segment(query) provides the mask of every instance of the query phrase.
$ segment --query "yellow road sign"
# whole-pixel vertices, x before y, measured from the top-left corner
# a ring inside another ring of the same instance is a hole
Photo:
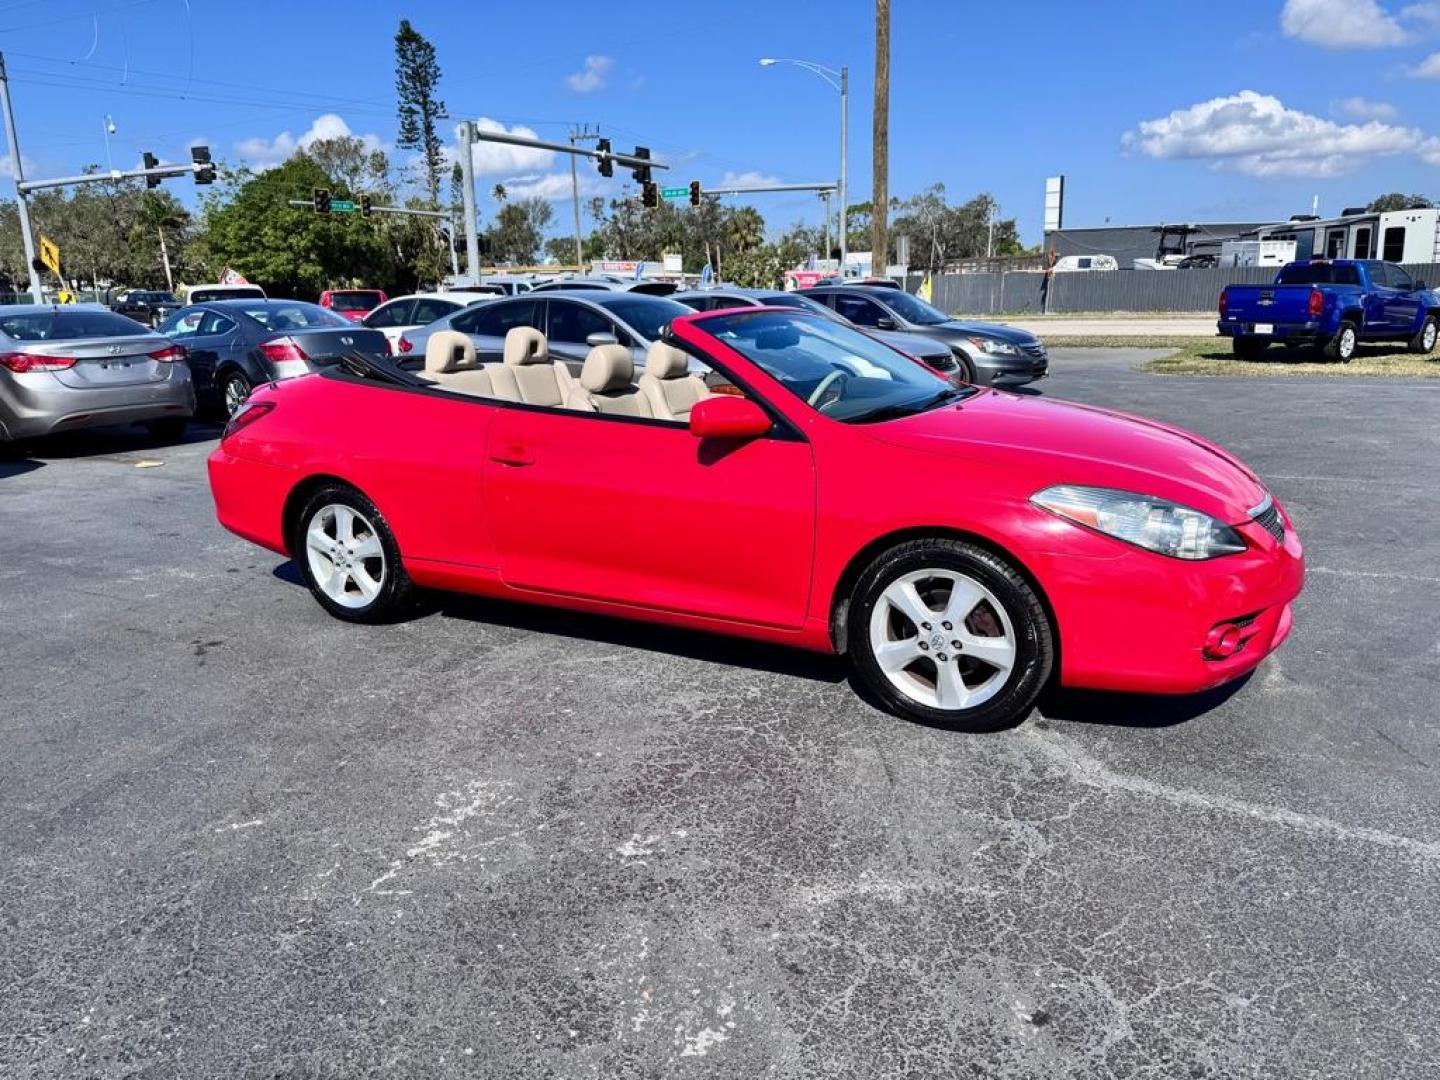
[[[39,237],[39,258],[55,275],[60,276],[60,253],[58,245],[43,235]]]

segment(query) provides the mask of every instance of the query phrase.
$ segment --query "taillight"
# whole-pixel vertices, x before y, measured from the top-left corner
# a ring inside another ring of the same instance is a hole
[[[1219,295],[1218,306],[1218,313],[1223,318],[1226,312],[1228,301],[1228,290],[1223,289]]]
[[[261,343],[258,348],[266,360],[276,362],[306,361],[308,356],[294,339],[288,336],[284,336],[270,341]]]
[[[14,373],[50,372],[68,369],[76,365],[77,357],[52,356],[20,352],[0,354],[0,364]]]
[[[1312,289],[1309,295],[1307,309],[1309,315],[1313,317],[1318,317],[1323,314],[1324,306],[1324,295],[1319,289]]]
[[[158,362],[178,362],[186,359],[186,352],[182,345],[171,345],[148,354],[149,358]]]
[[[399,351],[403,354],[409,354],[413,349],[413,343],[406,337],[402,335],[399,339]]]
[[[221,435],[222,442],[249,425],[262,418],[275,408],[274,402],[269,400],[263,401],[248,400],[240,404],[230,417]]]

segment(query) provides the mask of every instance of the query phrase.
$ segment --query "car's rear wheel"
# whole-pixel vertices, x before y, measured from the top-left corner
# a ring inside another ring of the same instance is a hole
[[[1347,320],[1341,323],[1335,334],[1323,348],[1323,355],[1326,359],[1348,364],[1354,356],[1358,342],[1358,330],[1355,323]]]
[[[960,541],[936,538],[903,543],[880,556],[863,572],[855,585],[847,618],[848,649],[857,678],[892,712],[927,723],[973,731],[998,729],[1022,721],[1050,677],[1056,651],[1049,621],[1037,593],[1013,565],[991,551]]]
[[[223,377],[221,383],[221,403],[224,414],[227,418],[233,415],[248,398],[254,387],[243,372],[231,369]]]
[[[1428,317],[1409,343],[1409,350],[1414,353],[1428,354],[1434,351],[1440,331],[1435,317]]]
[[[290,550],[314,596],[324,609],[340,619],[357,622],[384,622],[407,613],[414,589],[403,567],[394,537],[377,507],[361,493],[345,485],[330,485],[314,493],[300,513]]]
[[[1250,361],[1259,360],[1267,349],[1269,342],[1265,340],[1251,337],[1236,337],[1232,339],[1233,354],[1241,359]]]

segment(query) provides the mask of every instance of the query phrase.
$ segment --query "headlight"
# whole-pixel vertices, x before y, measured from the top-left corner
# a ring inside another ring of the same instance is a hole
[[[987,354],[998,355],[1019,355],[1020,351],[1016,345],[994,339],[978,337],[967,337],[967,341]]]
[[[1128,543],[1171,557],[1188,560],[1205,560],[1246,550],[1245,540],[1229,526],[1202,512],[1159,498],[1118,490],[1058,484],[1032,495],[1032,503],[1075,523],[1091,528]]]

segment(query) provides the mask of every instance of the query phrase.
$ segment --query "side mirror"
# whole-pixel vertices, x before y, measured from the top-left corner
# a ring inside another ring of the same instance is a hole
[[[896,329],[896,324],[894,320],[887,316],[881,316],[876,320],[875,328],[881,330],[892,331]]]
[[[586,344],[591,347],[595,347],[618,344],[618,339],[615,334],[607,332],[595,332],[588,335],[586,339]]]
[[[1414,282],[1413,289],[1415,291],[1426,291],[1430,288],[1424,280]]]
[[[768,434],[773,426],[770,418],[759,406],[749,399],[727,395],[720,395],[701,400],[694,405],[689,416],[689,431],[697,438],[751,439]]]

